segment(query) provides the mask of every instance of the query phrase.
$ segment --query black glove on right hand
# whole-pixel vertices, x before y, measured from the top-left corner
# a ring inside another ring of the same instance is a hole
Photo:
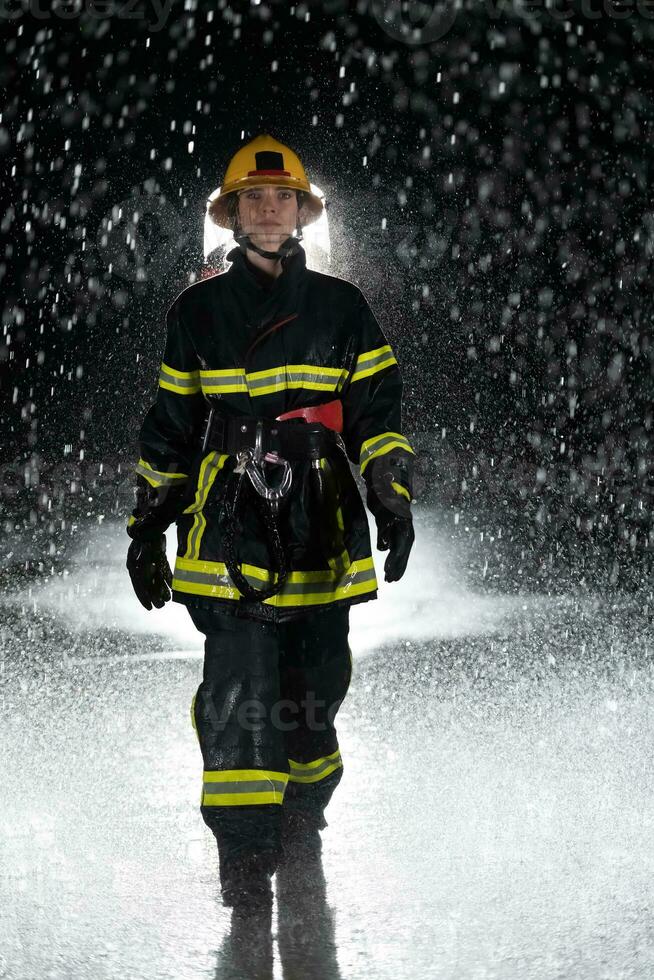
[[[413,460],[406,454],[391,453],[372,460],[367,473],[367,505],[375,519],[378,533],[377,548],[381,551],[390,550],[384,566],[386,582],[398,581],[404,574],[415,538],[411,513],[413,473]]]
[[[388,511],[381,511],[375,516],[378,532],[377,548],[381,551],[390,550],[384,565],[385,581],[391,582],[400,580],[405,572],[409,557],[415,538],[412,519],[399,517]]]
[[[162,608],[171,597],[172,573],[166,557],[166,536],[162,534],[154,540],[132,540],[128,550],[126,566],[129,572],[134,591],[145,609],[149,610],[153,607]]]

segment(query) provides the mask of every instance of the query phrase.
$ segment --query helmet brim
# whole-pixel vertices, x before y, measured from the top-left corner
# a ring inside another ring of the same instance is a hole
[[[231,210],[232,202],[239,190],[245,190],[257,186],[278,186],[297,191],[301,191],[304,196],[302,207],[305,213],[303,224],[305,226],[319,219],[324,209],[323,199],[304,187],[297,186],[297,182],[290,180],[284,181],[277,177],[271,177],[270,179],[259,178],[256,184],[243,182],[243,187],[233,187],[224,191],[220,187],[207,204],[207,212],[212,222],[221,227],[232,230],[233,225]]]

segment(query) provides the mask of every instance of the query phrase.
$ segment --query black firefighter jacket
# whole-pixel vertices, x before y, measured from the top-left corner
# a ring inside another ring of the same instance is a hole
[[[329,461],[337,490],[333,514],[322,514],[310,492],[309,461],[292,462],[293,480],[288,500],[279,518],[290,573],[280,593],[262,601],[246,600],[231,581],[224,562],[218,518],[227,477],[236,465],[236,458],[213,451],[201,453],[202,432],[211,400],[232,414],[273,418],[294,409],[341,399],[345,426],[342,436],[349,461],[358,466],[366,482],[371,461],[387,452],[414,453],[401,430],[402,379],[395,357],[362,292],[352,282],[306,269],[306,253],[301,249],[283,261],[283,273],[268,286],[239,247],[228,253],[229,270],[184,288],[168,310],[166,343],[156,400],[145,417],[140,434],[140,458],[136,468],[137,504],[126,528],[131,537],[151,536],[177,521],[178,545],[173,578],[173,599],[189,606],[227,610],[246,617],[277,622],[339,604],[350,604],[376,598],[377,586],[366,513],[356,481],[342,451]],[[274,563],[261,517],[254,506],[243,514],[237,542],[237,561],[248,582],[257,589],[275,580]],[[321,521],[336,519],[343,547],[340,555],[326,555],[321,536]]]

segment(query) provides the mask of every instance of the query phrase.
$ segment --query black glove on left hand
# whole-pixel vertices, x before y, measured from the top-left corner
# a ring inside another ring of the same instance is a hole
[[[129,572],[133,588],[144,609],[161,608],[171,599],[172,573],[166,557],[166,535],[160,534],[158,538],[153,540],[132,540],[128,550],[126,566]]]

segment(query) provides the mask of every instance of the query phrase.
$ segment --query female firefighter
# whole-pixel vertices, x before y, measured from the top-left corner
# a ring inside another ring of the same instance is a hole
[[[350,683],[349,606],[376,598],[377,586],[365,509],[348,461],[360,467],[378,531],[378,549],[390,551],[384,567],[388,582],[402,577],[414,539],[411,515],[413,450],[401,431],[401,377],[395,357],[361,291],[349,281],[309,270],[301,244],[302,227],[319,218],[323,205],[294,152],[266,134],[243,146],[229,163],[222,186],[207,204],[211,220],[235,234],[227,271],[192,284],[178,295],[167,313],[167,335],[156,400],[142,422],[135,506],[129,524],[128,568],[136,595],[146,609],[159,608],[171,597],[187,606],[194,624],[205,636],[204,676],[190,707],[204,762],[201,814],[217,839],[223,902],[237,910],[271,906],[271,875],[295,848],[320,848],[319,830],[326,826],[323,811],[343,773],[334,720]],[[164,530],[175,520],[179,543],[173,576],[166,559]]]

